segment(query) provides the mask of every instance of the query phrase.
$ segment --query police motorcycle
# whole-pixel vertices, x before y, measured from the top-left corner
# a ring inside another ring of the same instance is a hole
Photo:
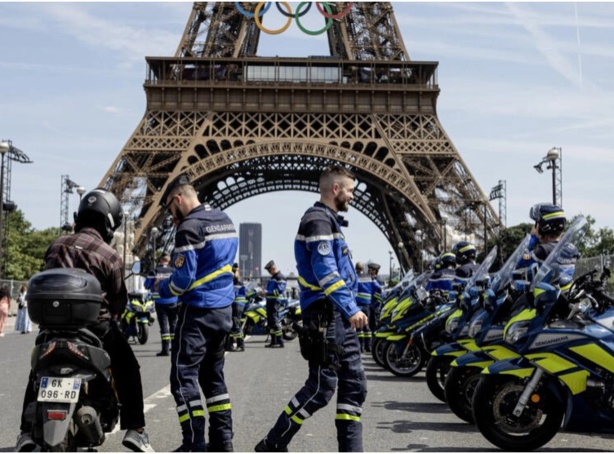
[[[428,314],[427,304],[428,293],[424,290],[424,286],[428,280],[431,272],[427,271],[413,278],[408,284],[398,297],[398,301],[387,316],[381,317],[379,326],[373,334],[372,355],[376,363],[382,367],[387,368],[385,361],[385,354],[389,344],[388,338],[403,330]]]
[[[474,417],[479,430],[494,445],[509,451],[527,451],[536,449],[547,443],[562,429],[568,432],[614,433],[614,300],[602,290],[610,270],[603,273],[600,280],[594,279],[594,271],[575,280],[566,296],[561,296],[560,290],[552,284],[564,273],[566,244],[562,240],[549,256],[556,255],[557,260],[542,264],[531,286],[534,297],[534,310],[538,312],[549,306],[557,305],[559,310],[569,310],[567,316],[554,318],[541,329],[530,330],[525,320],[518,320],[506,328],[506,341],[512,345],[518,356],[493,363],[484,370],[475,390],[473,401]],[[575,222],[568,242],[578,240],[587,221],[582,218]]]
[[[437,299],[436,295],[430,295],[427,300],[430,304],[421,318],[413,319],[413,323],[388,338],[389,342],[385,355],[385,362],[392,374],[408,377],[414,376],[424,367],[428,360],[430,350],[449,339],[449,335],[443,330],[447,326],[449,330],[454,321],[456,327],[464,324],[465,319],[469,320],[474,306],[468,305],[463,301],[457,302],[456,297],[456,292],[449,292],[448,297],[451,300]],[[472,278],[472,287],[477,280],[477,276],[485,275],[496,258],[497,247],[494,247]]]
[[[260,296],[261,288],[250,282],[247,289],[247,301],[242,318],[242,329],[244,336],[251,335],[269,334],[267,323],[266,298]],[[302,319],[300,301],[296,299],[290,300],[284,298],[279,300],[277,307],[277,316],[281,326],[283,339],[289,341],[295,339],[298,335],[295,324],[302,325]]]
[[[28,283],[28,312],[32,321],[40,325],[40,332],[31,356],[31,366],[35,381],[36,400],[27,406],[24,416],[31,424],[31,434],[34,441],[44,451],[76,451],[78,447],[91,449],[102,444],[105,439],[105,433],[111,432],[117,423],[119,415],[118,403],[110,370],[111,362],[98,337],[85,327],[96,322],[103,300],[101,287],[98,280],[81,269],[66,268],[43,271],[33,276]]]
[[[528,281],[516,280],[510,293],[515,293],[516,297],[501,336],[493,332],[490,342],[483,342],[480,347],[455,359],[451,365],[450,378],[446,379],[445,388],[449,406],[458,417],[470,423],[474,423],[473,404],[473,398],[477,384],[480,379],[482,370],[496,361],[517,357],[518,353],[512,345],[506,340],[506,334],[509,328],[515,329],[520,327],[529,332],[539,331],[546,325],[561,317],[560,305],[553,301],[548,304],[544,304],[537,310],[534,304],[532,290],[537,283],[544,279],[543,275],[533,269],[534,277],[530,286]],[[560,248],[556,254],[552,251],[542,266],[546,265],[546,270],[555,265],[561,270],[568,268],[567,273],[561,273],[563,279],[555,278],[560,282],[564,280],[570,281],[569,266],[557,263],[566,261],[565,255],[577,253],[573,241],[583,235],[585,219],[578,219],[570,227],[559,243]],[[498,297],[490,293],[485,302],[492,305]]]
[[[520,291],[516,291],[512,284],[515,276],[515,270],[522,254],[527,250],[531,236],[527,234],[523,240],[509,257],[503,266],[494,276],[489,288],[481,294],[481,308],[471,320],[467,336],[440,348],[432,354],[439,354],[438,358],[446,358],[450,361],[444,383],[444,398],[453,412],[460,418],[469,423],[473,423],[471,400],[479,375],[483,368],[484,360],[489,361],[490,357],[481,351],[486,345],[502,339],[504,328],[513,313],[513,308],[524,294],[522,285]]]
[[[126,339],[135,338],[141,346],[147,342],[149,335],[149,330],[155,319],[155,305],[150,293],[144,290],[135,290],[128,293],[128,302],[120,320],[120,327]]]

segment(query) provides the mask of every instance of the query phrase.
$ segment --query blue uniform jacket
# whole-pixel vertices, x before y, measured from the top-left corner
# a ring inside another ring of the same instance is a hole
[[[459,285],[463,290],[467,283],[479,266],[473,262],[468,262],[456,268],[455,275],[454,284]]]
[[[183,303],[203,308],[225,308],[233,302],[235,295],[233,281],[232,265],[237,251],[238,241],[236,229],[231,220],[226,214],[218,209],[213,209],[206,203],[192,210],[178,226],[175,237],[175,248],[172,255],[172,260],[175,270],[169,279],[161,281],[158,293],[163,297],[179,296],[179,300]]]
[[[358,282],[357,287],[356,302],[358,306],[369,306],[375,309],[381,300],[381,287],[378,281],[370,275],[362,274],[358,276]]]
[[[234,298],[233,303],[243,306],[246,304],[247,300],[247,290],[245,286],[242,282],[238,281],[240,282],[235,283],[234,286]]]
[[[328,298],[347,319],[359,311],[356,301],[356,296],[358,280],[351,258],[350,251],[341,229],[343,218],[338,216],[332,209],[317,201],[314,206],[308,209],[302,217],[294,246],[295,256],[299,278],[301,308],[304,310],[315,301]]]
[[[277,302],[279,299],[284,298],[287,284],[285,276],[279,271],[271,277],[267,284],[266,293],[266,299],[269,301],[273,301]]]
[[[424,290],[431,291],[440,290],[446,294],[453,289],[453,285],[455,281],[456,277],[456,272],[454,268],[443,268],[434,272],[431,276]]]
[[[168,266],[158,266],[153,272],[148,275],[144,283],[145,288],[152,291],[152,296],[155,304],[168,305],[172,305],[176,304],[178,300],[177,296],[172,296],[168,298],[162,298],[159,293],[153,291],[153,285],[157,279],[164,279],[168,278],[172,275],[173,269]]]

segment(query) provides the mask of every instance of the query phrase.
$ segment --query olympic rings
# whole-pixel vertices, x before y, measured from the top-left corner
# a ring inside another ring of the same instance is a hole
[[[299,20],[299,12],[304,4],[308,3],[310,2],[301,2],[297,7],[296,15],[295,17],[296,23],[300,30],[305,33],[313,36],[321,34],[327,31],[332,25],[334,19],[327,19],[325,26],[321,29],[316,31],[312,31],[305,29],[302,25]],[[326,9],[329,14],[332,14],[332,10],[329,4],[325,2],[323,2]]]
[[[280,13],[286,17],[294,17],[294,14],[289,14],[284,11],[280,6],[278,2],[275,2],[277,8]],[[312,4],[310,1],[308,4],[308,7],[302,12],[297,16],[300,17],[301,17],[305,15],[310,9],[312,5]]]
[[[332,16],[332,11],[328,10],[328,14],[324,11],[320,5],[320,3],[327,4],[326,2],[315,2],[317,10],[326,18],[329,19],[339,19],[343,17],[349,13],[353,4],[353,2],[349,2],[345,9],[340,12],[340,13],[333,15]]]
[[[292,16],[288,17],[286,24],[277,30],[272,30],[264,28],[261,23],[259,14],[264,2],[259,2],[256,7],[254,14],[254,20],[258,28],[264,32],[268,34],[275,35],[280,34],[287,30],[290,26],[292,21]],[[290,5],[286,2],[279,2],[287,9],[288,13],[292,12]]]
[[[281,14],[287,18],[286,23],[280,28],[276,30],[267,29],[262,24],[261,18],[267,13],[270,8],[272,2],[258,2],[253,13],[245,10],[241,5],[241,2],[235,2],[235,6],[239,12],[249,19],[254,19],[257,27],[262,31],[268,34],[275,35],[280,34],[287,30],[290,26],[293,18],[295,19],[298,27],[303,33],[314,36],[326,32],[332,25],[334,19],[340,19],[346,16],[350,12],[354,2],[349,2],[343,10],[337,14],[333,14],[331,4],[327,2],[314,2],[320,14],[327,19],[324,27],[319,30],[308,30],[301,24],[299,18],[303,17],[310,9],[312,2],[305,1],[299,3],[295,12],[293,12],[291,6],[286,2],[275,2],[278,10]],[[306,5],[306,8],[302,8]]]
[[[245,16],[250,19],[254,18],[254,13],[247,11],[241,6],[240,2],[235,2],[235,5],[239,12]],[[264,9],[259,15],[261,17],[268,11],[270,7],[272,2],[266,2],[266,5]]]

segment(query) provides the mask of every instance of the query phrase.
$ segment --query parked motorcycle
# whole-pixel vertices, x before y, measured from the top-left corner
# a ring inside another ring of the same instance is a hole
[[[477,385],[473,400],[474,418],[481,433],[492,443],[505,450],[522,451],[534,450],[546,444],[561,428],[570,432],[614,433],[614,341],[613,322],[614,318],[613,299],[603,291],[606,272],[600,280],[592,279],[591,272],[576,280],[566,297],[560,298],[560,290],[551,284],[560,273],[560,265],[565,260],[557,260],[545,269],[543,264],[532,285],[535,297],[534,307],[537,313],[553,303],[571,310],[566,318],[554,320],[540,330],[529,330],[526,324],[520,320],[507,328],[506,340],[513,344],[518,356],[492,364],[484,371]],[[565,252],[565,236],[550,255]],[[582,232],[575,229],[566,242],[577,240]]]
[[[250,335],[269,334],[267,324],[266,299],[259,296],[260,291],[260,287],[253,287],[248,289],[247,302],[243,314],[241,328],[245,336]],[[289,341],[295,339],[298,335],[294,325],[302,323],[301,309],[299,300],[289,300],[284,298],[279,300],[277,307],[277,316],[281,326],[283,339]]]
[[[147,342],[149,335],[149,329],[155,320],[155,304],[150,293],[144,290],[136,290],[128,294],[128,302],[120,321],[120,327],[125,337],[129,339],[133,337],[142,345]]]
[[[478,312],[481,292],[488,283],[488,272],[496,258],[498,248],[494,247],[485,258],[470,279],[466,283],[462,293],[455,302],[455,307],[447,316],[443,329],[445,334],[442,338],[449,342],[440,346],[432,346],[436,348],[430,353],[430,357],[427,361],[425,370],[427,385],[434,396],[445,403],[444,388],[445,381],[451,363],[456,356],[455,349],[451,349],[452,354],[448,354],[450,350],[449,346],[468,335],[471,322]]]
[[[502,268],[494,275],[489,288],[481,296],[481,309],[470,321],[468,336],[459,339],[455,342],[448,344],[437,350],[439,361],[445,362],[445,358],[450,360],[447,373],[443,383],[445,389],[444,398],[453,412],[460,418],[468,422],[473,423],[471,403],[474,388],[483,366],[479,361],[471,362],[466,360],[471,356],[464,353],[478,351],[484,346],[497,340],[502,339],[504,327],[510,317],[514,301],[522,294],[510,288],[514,277],[514,272],[523,253],[527,250],[531,235],[527,234],[512,254],[508,258]]]
[[[35,380],[36,400],[28,405],[24,415],[31,425],[32,438],[42,451],[76,451],[78,447],[91,449],[102,444],[105,439],[105,433],[111,432],[117,423],[119,415],[118,403],[110,370],[111,362],[98,337],[84,327],[96,321],[103,301],[101,286],[96,278],[79,269],[52,269],[33,275],[28,284],[28,312],[32,321],[40,325],[40,331],[30,358]]]

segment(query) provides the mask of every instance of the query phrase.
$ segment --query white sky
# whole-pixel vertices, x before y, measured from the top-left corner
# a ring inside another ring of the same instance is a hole
[[[614,88],[614,3],[429,3],[393,2],[397,20],[412,61],[439,61],[439,119],[482,189],[487,193],[500,179],[507,182],[507,225],[528,222],[528,209],[533,203],[551,200],[551,172],[539,175],[533,168],[552,146],[563,148],[563,204],[568,215],[591,214],[599,226],[614,226],[611,196],[614,192]],[[0,139],[9,139],[35,162],[29,165],[13,164],[11,197],[36,229],[60,225],[61,174],[90,189],[97,186],[145,113],[144,79],[146,75],[145,56],[174,56],[193,4],[177,3],[0,3]],[[300,216],[318,197],[314,194],[277,192],[246,200],[227,210],[235,222],[259,222],[263,224],[263,262],[273,257],[286,273],[294,271],[293,240]],[[350,208],[350,226],[345,232],[355,260],[373,260],[382,264],[382,273],[389,272],[389,247],[381,233],[361,214]],[[314,38],[304,34],[293,24],[287,32],[277,36],[261,35],[259,55],[299,56],[322,55],[329,52],[325,34]],[[315,7],[305,18],[304,25],[314,29],[321,27]],[[267,26],[273,29],[279,19],[272,7]],[[71,197],[71,213],[77,208],[78,194]]]

